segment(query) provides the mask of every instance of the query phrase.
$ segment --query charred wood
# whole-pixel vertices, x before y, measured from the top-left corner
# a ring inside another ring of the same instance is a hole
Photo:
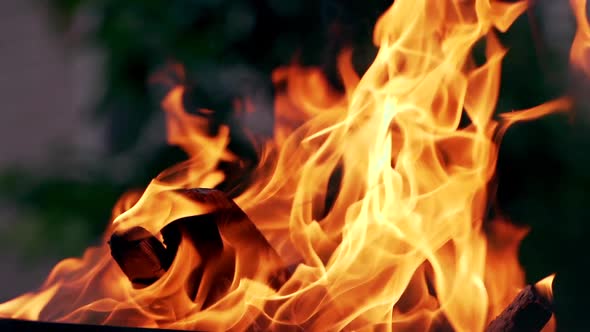
[[[135,287],[140,287],[151,284],[162,276],[169,267],[173,258],[160,241],[151,234],[146,229],[139,227],[135,227],[122,234],[113,234],[109,242],[112,256],[119,266]]]
[[[541,331],[551,318],[553,311],[552,304],[549,300],[542,296],[540,292],[533,286],[529,285],[522,290],[505,310],[489,324],[485,331],[490,332],[536,332]]]

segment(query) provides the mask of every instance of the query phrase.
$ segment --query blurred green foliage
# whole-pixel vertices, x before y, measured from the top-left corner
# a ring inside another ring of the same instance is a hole
[[[228,67],[243,65],[269,81],[271,69],[290,62],[296,53],[302,63],[322,66],[330,77],[334,76],[334,57],[342,47],[353,46],[358,67],[361,72],[370,61],[374,50],[371,45],[371,32],[376,18],[389,5],[389,1],[377,0],[365,1],[191,0],[50,0],[58,27],[67,30],[82,11],[96,18],[96,24],[83,41],[97,45],[105,52],[105,68],[106,90],[95,110],[95,120],[108,123],[104,138],[109,148],[104,160],[127,154],[138,145],[147,126],[160,111],[158,101],[148,83],[149,76],[171,59],[183,63],[189,71],[218,72]],[[590,186],[590,153],[590,131],[586,118],[590,108],[579,88],[585,81],[573,80],[566,56],[550,49],[542,52],[538,43],[544,39],[530,24],[535,12],[530,12],[500,37],[509,50],[505,61],[498,113],[530,107],[564,94],[579,94],[574,119],[560,114],[517,126],[509,131],[502,145],[498,169],[498,207],[515,222],[532,226],[532,231],[522,245],[521,258],[531,282],[557,271],[556,298],[564,330],[578,330],[576,323],[583,301],[579,290],[587,277],[578,271],[588,263],[585,246],[589,231],[590,199],[586,192]],[[127,189],[144,186],[160,171],[186,157],[175,147],[151,146],[146,153],[133,157],[131,176],[121,179],[111,176],[112,168],[108,162],[97,165],[80,165],[84,176],[40,176],[34,172],[7,170],[0,175],[0,198],[16,202],[29,211],[34,227],[29,222],[5,236],[7,241],[22,242],[22,249],[33,255],[46,253],[47,248],[58,248],[63,255],[77,254],[105,230],[114,201]],[[227,112],[232,98],[243,93],[242,86],[230,87],[222,93],[211,93],[207,85],[224,85],[212,74],[194,85],[197,105]],[[562,42],[571,43],[572,35]],[[541,25],[551,22],[536,22]]]

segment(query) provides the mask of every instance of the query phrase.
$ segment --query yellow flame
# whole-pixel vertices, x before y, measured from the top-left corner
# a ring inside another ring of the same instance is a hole
[[[58,285],[54,285],[37,293],[28,293],[0,305],[0,317],[7,317],[4,313],[9,312],[10,314],[8,317],[17,319],[38,320],[42,309],[46,306],[50,299],[54,297],[58,289]]]
[[[511,113],[494,121],[504,50],[494,30],[505,31],[526,8],[525,1],[508,3],[486,0],[398,0],[377,20],[373,42],[380,48],[372,65],[361,78],[353,70],[350,51],[343,53],[338,62],[345,88],[343,95],[331,89],[319,70],[294,66],[275,70],[272,81],[285,87],[276,98],[276,138],[266,143],[251,187],[235,199],[291,270],[292,276],[277,289],[266,283],[276,261],[253,250],[255,238],[222,238],[224,245],[218,259],[211,264],[182,240],[175,260],[164,276],[147,288],[135,289],[112,261],[106,247],[89,249],[81,260],[69,259],[57,265],[39,293],[26,295],[0,307],[1,315],[33,319],[205,330],[285,329],[290,326],[305,330],[422,330],[446,326],[458,331],[479,331],[503,308],[524,283],[524,274],[517,261],[518,245],[527,232],[499,219],[484,227],[488,183],[494,174],[499,139],[509,124],[570,107],[568,99],[561,99],[529,110]],[[184,147],[192,159],[169,170],[152,181],[141,197],[135,194],[124,197],[113,211],[114,222],[107,234],[140,226],[155,234],[172,221],[183,217],[209,213],[216,208],[210,204],[198,204],[175,191],[180,188],[213,187],[222,182],[225,175],[216,168],[220,161],[237,160],[227,149],[229,130],[223,126],[215,136],[208,135],[204,119],[188,114],[182,106],[183,86],[177,86],[164,99],[170,143]],[[341,183],[329,209],[326,205],[329,179],[335,171],[341,172]],[[483,40],[486,45],[486,62],[478,67],[470,55],[475,44]],[[186,285],[196,267],[204,270],[200,285]],[[221,283],[227,283],[226,291],[205,304]],[[225,279],[217,276],[234,263],[236,273]],[[198,288],[194,298],[187,293],[188,286]]]

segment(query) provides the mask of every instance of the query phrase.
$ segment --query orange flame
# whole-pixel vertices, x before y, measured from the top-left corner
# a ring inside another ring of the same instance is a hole
[[[588,21],[586,8],[587,4],[587,0],[569,0],[576,19],[577,29],[570,51],[570,61],[574,66],[578,67],[581,71],[587,75],[590,75],[590,25]]]
[[[535,287],[540,294],[551,303],[553,300],[553,282],[555,277],[555,273],[546,277],[540,281],[535,285]]]
[[[275,70],[272,81],[285,87],[276,99],[276,138],[264,145],[261,161],[251,187],[235,199],[286,264],[293,267],[292,276],[277,289],[265,282],[275,261],[248,249],[249,238],[240,239],[241,247],[224,246],[218,264],[207,265],[195,298],[188,295],[185,284],[194,268],[203,265],[204,259],[182,240],[172,266],[157,282],[135,290],[110,257],[107,246],[89,249],[83,257],[59,262],[41,289],[0,305],[0,315],[27,319],[205,330],[284,329],[290,327],[306,330],[427,330],[431,327],[449,326],[458,331],[481,331],[524,284],[524,274],[517,261],[518,245],[527,232],[498,219],[484,229],[484,213],[488,202],[486,188],[494,173],[500,136],[512,122],[526,120],[569,107],[569,99],[560,99],[529,110],[511,113],[497,121],[492,118],[498,97],[501,63],[505,52],[493,29],[505,31],[526,8],[525,2],[504,3],[490,0],[397,0],[377,21],[373,40],[380,49],[372,65],[361,78],[354,72],[349,51],[338,59],[345,91],[342,95],[331,89],[319,70],[294,66]],[[141,226],[156,236],[164,226],[180,218],[209,213],[216,207],[194,202],[175,191],[180,188],[214,187],[224,180],[224,174],[216,168],[220,161],[237,160],[227,149],[229,129],[223,126],[213,138],[207,132],[204,120],[185,111],[182,103],[183,87],[178,85],[164,99],[170,143],[183,147],[192,158],[155,178],[141,195],[124,196],[113,212],[114,222],[107,234]],[[236,273],[232,280],[217,280],[212,277],[236,251]],[[340,188],[330,207],[326,206],[330,176],[338,169],[341,173]],[[470,54],[474,45],[483,38],[486,43],[486,63],[477,67]],[[227,291],[209,305],[203,304],[216,283],[227,282]],[[470,125],[460,126],[462,115],[468,117]]]
[[[553,303],[553,282],[555,277],[555,273],[544,278],[535,284],[535,288],[543,298],[545,298],[549,303]],[[556,325],[555,315],[552,315],[550,320],[543,329],[542,332],[548,332],[555,331]]]

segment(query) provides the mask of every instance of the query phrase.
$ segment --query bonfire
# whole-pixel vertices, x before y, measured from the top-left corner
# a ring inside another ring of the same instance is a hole
[[[291,65],[275,69],[271,78],[278,88],[274,106],[274,137],[262,139],[251,134],[260,158],[253,171],[246,173],[247,163],[229,148],[230,128],[223,124],[212,124],[209,114],[216,110],[187,110],[182,102],[187,90],[181,65],[172,65],[152,80],[170,87],[161,105],[167,114],[168,143],[182,147],[191,158],[161,173],[144,190],[126,193],[114,207],[112,220],[100,246],[87,249],[83,257],[65,259],[56,265],[41,288],[0,305],[0,316],[15,321],[35,321],[187,330],[384,331],[529,331],[554,328],[551,308],[553,275],[528,287],[517,257],[519,244],[528,232],[500,215],[490,220],[487,212],[493,199],[488,190],[493,183],[500,139],[512,124],[571,109],[571,100],[566,96],[529,109],[495,115],[501,77],[502,60],[507,51],[497,38],[527,9],[527,2],[480,0],[397,0],[375,23],[373,42],[379,49],[371,66],[360,76],[351,65],[352,50],[343,51],[336,60],[345,92],[332,88],[320,69]],[[584,12],[585,1],[573,1],[579,28],[571,53],[572,62],[584,68],[583,49],[590,33]],[[475,63],[472,52],[476,44],[485,43],[485,63]]]

